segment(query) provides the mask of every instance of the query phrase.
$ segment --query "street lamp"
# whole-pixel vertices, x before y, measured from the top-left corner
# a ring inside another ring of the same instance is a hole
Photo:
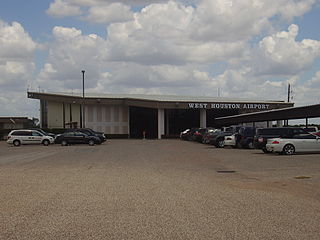
[[[84,99],[85,95],[84,88],[84,80],[85,70],[82,70],[82,89],[83,87],[82,92],[82,101],[83,99],[82,103],[83,101],[82,108],[82,119],[83,123],[82,125],[84,129],[85,127],[85,119],[84,104]]]

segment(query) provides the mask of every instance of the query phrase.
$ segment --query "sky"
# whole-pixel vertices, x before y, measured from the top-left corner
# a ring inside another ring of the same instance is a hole
[[[320,103],[320,33],[318,25],[320,21],[320,4],[319,0],[138,0],[1,0],[0,17],[0,116],[18,116],[39,117],[39,100],[27,99],[27,91],[56,92],[76,93],[82,90],[82,70],[85,70],[85,92],[118,94],[127,93],[225,97],[264,100],[287,100],[287,86],[291,85],[291,101],[300,106]]]

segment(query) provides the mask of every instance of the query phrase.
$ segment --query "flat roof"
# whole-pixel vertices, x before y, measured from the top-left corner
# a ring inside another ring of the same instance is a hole
[[[284,101],[274,100],[263,100],[239,98],[216,97],[202,96],[189,96],[167,95],[160,95],[138,94],[112,94],[90,93],[85,93],[85,99],[113,99],[126,100],[124,99],[135,100],[153,101],[162,102],[195,102],[199,103],[206,102],[225,103],[223,102],[234,103],[238,102],[245,103],[285,103]],[[33,98],[39,98],[31,95],[43,96],[62,97],[67,97],[82,98],[82,93],[54,93],[32,92],[28,92],[28,97]]]
[[[265,109],[271,109],[289,107],[294,105],[294,103],[287,103],[283,101],[267,100],[244,99],[238,98],[213,97],[203,96],[186,96],[164,95],[127,94],[106,94],[86,93],[83,99],[81,93],[55,93],[33,92],[28,92],[28,97],[36,99],[73,104],[83,104],[88,105],[93,104],[116,105],[122,105],[136,107],[140,107],[162,109],[231,109],[245,111],[259,111]]]

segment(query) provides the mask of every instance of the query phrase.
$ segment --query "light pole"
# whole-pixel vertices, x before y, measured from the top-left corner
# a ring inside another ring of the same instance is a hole
[[[84,100],[85,95],[84,88],[84,80],[85,70],[82,70],[82,89],[83,87],[82,92],[82,104],[83,102],[82,107],[82,118],[83,123],[82,125],[84,129],[85,127],[85,113],[84,102],[85,98]]]

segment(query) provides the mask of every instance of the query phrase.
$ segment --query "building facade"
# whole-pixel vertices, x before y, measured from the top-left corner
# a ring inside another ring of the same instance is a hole
[[[233,115],[281,108],[292,107],[294,103],[286,103],[282,101],[258,101],[239,99],[204,97],[195,97],[152,95],[136,95],[124,94],[120,95],[104,94],[87,94],[83,99],[80,94],[73,94],[28,92],[28,98],[40,99],[40,115],[41,127],[46,128],[86,127],[112,135],[125,136],[135,138],[140,138],[145,134],[147,138],[160,138],[164,136],[176,135],[185,129],[193,127],[215,127],[214,118]]]

